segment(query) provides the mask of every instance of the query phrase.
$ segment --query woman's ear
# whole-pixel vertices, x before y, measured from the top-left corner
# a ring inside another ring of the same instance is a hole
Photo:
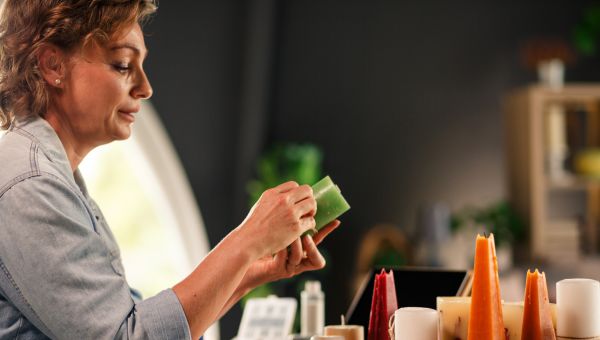
[[[38,53],[38,67],[42,76],[48,84],[50,86],[54,88],[63,88],[63,84],[65,75],[66,55],[62,50],[55,46],[48,44],[41,47]]]

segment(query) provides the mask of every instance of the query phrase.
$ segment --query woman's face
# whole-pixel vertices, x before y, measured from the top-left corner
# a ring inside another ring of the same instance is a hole
[[[139,25],[135,24],[112,39],[104,46],[93,43],[81,53],[77,52],[71,57],[63,83],[63,87],[55,101],[56,107],[70,131],[78,142],[90,146],[96,146],[116,140],[127,139],[131,133],[131,126],[135,119],[135,114],[140,110],[140,100],[149,98],[152,94],[152,89],[143,69],[143,62],[147,53],[142,32]]]

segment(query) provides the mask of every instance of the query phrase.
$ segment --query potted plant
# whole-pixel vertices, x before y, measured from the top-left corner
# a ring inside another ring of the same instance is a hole
[[[510,206],[508,202],[503,201],[484,207],[471,207],[465,208],[455,213],[451,217],[451,229],[453,233],[467,232],[478,233],[493,233],[497,249],[498,262],[500,268],[510,268],[512,265],[512,252],[515,245],[524,240],[525,234],[525,225]]]

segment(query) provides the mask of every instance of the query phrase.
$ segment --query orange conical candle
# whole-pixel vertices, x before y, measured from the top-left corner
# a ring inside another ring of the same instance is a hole
[[[550,303],[549,302],[545,274],[541,273],[536,269],[535,273],[527,272],[526,287],[524,301],[524,310],[522,328],[522,340],[556,340],[552,319]]]
[[[468,340],[505,340],[506,338],[503,320],[497,261],[493,233],[488,237],[478,235],[476,242],[476,247],[473,276],[472,297],[468,330]]]

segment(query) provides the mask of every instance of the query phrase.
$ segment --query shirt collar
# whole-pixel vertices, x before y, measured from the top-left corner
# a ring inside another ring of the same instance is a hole
[[[22,120],[14,120],[12,129],[17,129],[22,131],[38,144],[44,154],[57,168],[61,174],[72,184],[76,185],[87,198],[87,189],[78,168],[73,172],[64,147],[61,141],[53,128],[46,120],[39,116],[35,116]]]

